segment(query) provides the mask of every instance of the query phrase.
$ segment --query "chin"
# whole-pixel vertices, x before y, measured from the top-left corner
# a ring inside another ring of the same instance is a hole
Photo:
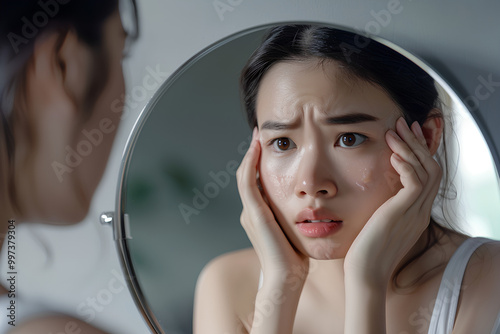
[[[320,260],[330,260],[343,259],[347,252],[343,250],[342,245],[334,242],[330,240],[321,240],[313,241],[309,244],[305,246],[305,254],[309,257],[313,259]]]
[[[56,214],[45,217],[42,221],[43,223],[51,225],[61,225],[59,226],[68,225],[72,225],[77,224],[84,220],[86,218],[88,211],[82,212],[84,211],[80,212],[74,212],[67,214],[61,214],[60,212]]]
[[[40,221],[47,224],[58,225],[71,225],[76,224],[80,222],[85,219],[89,212],[90,208],[90,201],[85,199],[86,200],[77,200],[76,198],[72,201],[66,201],[63,203],[57,203],[60,205],[51,205],[50,210],[44,212],[43,217],[39,217],[42,219],[36,219],[35,221]]]

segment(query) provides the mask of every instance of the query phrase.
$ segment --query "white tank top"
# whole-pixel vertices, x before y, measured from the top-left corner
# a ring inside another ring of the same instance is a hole
[[[478,237],[468,239],[461,244],[450,259],[445,269],[440,285],[436,301],[431,318],[428,334],[451,334],[453,329],[461,287],[462,280],[468,263],[471,256],[477,248],[483,244],[492,240]],[[500,334],[500,315],[499,313],[491,333],[496,334]]]
[[[476,249],[483,244],[493,240],[485,238],[478,237],[476,238],[470,238],[465,241],[459,246],[450,259],[446,267],[441,281],[431,319],[428,334],[451,334],[454,324],[461,287],[462,280],[468,263],[470,258]],[[500,334],[500,312],[493,328],[491,334]],[[263,274],[261,270],[259,282],[259,290],[263,282]]]

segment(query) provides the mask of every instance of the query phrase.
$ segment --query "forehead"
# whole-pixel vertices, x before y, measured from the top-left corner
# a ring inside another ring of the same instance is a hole
[[[315,59],[286,61],[274,64],[262,78],[257,96],[256,106],[257,118],[260,124],[268,118],[286,120],[303,116],[307,112],[313,112],[317,114],[330,116],[340,114],[365,112],[380,118],[385,118],[400,114],[398,106],[382,88],[371,83],[348,74],[346,70],[339,64],[333,61],[322,61]]]

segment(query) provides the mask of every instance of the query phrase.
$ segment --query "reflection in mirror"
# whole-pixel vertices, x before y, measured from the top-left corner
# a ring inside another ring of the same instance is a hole
[[[129,239],[123,241],[133,268],[131,280],[138,284],[139,300],[146,303],[153,327],[167,333],[191,333],[194,291],[197,279],[204,266],[218,255],[252,246],[239,222],[242,207],[237,188],[235,173],[251,142],[251,132],[246,122],[239,91],[239,78],[241,70],[266,33],[267,27],[244,32],[220,42],[191,60],[167,81],[148,106],[138,125],[139,130],[129,144],[128,166],[125,172],[121,212],[128,217]],[[491,223],[500,218],[495,210],[500,202],[497,172],[485,141],[474,120],[454,93],[434,72],[420,62],[439,84],[440,98],[446,107],[448,124],[455,124],[454,131],[446,131],[450,158],[450,176],[454,177],[456,197],[451,196],[450,205],[459,228],[472,236],[500,237],[500,229]]]
[[[194,61],[187,64],[182,72],[168,88],[159,92],[135,144],[127,173],[124,213],[129,215],[131,240],[127,240],[133,265],[144,296],[165,333],[191,333],[194,289],[199,272],[208,261],[218,255],[233,250],[251,246],[239,223],[241,208],[235,181],[235,171],[248,147],[251,133],[245,121],[239,98],[238,83],[239,74],[247,59],[260,42],[264,30],[258,30],[220,44]]]

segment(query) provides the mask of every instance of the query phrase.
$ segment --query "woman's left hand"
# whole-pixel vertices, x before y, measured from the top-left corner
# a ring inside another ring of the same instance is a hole
[[[394,196],[390,198],[376,210],[354,241],[345,257],[344,268],[346,275],[376,287],[386,288],[389,281],[395,269],[402,259],[415,244],[429,224],[432,205],[438,191],[442,174],[441,168],[431,155],[419,124],[415,122],[410,129],[402,117],[396,123],[396,132],[389,130],[386,134],[386,140],[393,153],[390,158],[392,166],[400,176],[402,187]]]

